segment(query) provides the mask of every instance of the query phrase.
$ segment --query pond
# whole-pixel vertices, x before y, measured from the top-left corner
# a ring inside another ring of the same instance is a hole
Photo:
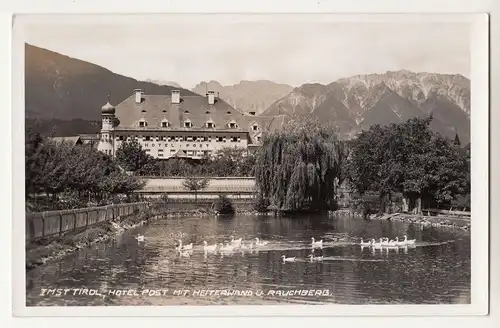
[[[109,242],[98,244],[27,272],[26,287],[26,306],[70,305],[75,306],[100,305],[193,305],[282,304],[469,304],[471,300],[470,233],[462,230],[441,229],[400,222],[355,219],[347,217],[312,216],[296,218],[281,218],[253,216],[236,216],[232,217],[180,218],[160,219],[126,233]],[[413,246],[385,248],[360,247],[360,238],[368,239],[386,237],[403,239],[404,235],[417,240]],[[256,238],[266,241],[268,245],[245,249],[236,247],[232,250],[211,252],[204,252],[203,240],[209,244],[230,242],[232,235],[236,239],[242,238],[244,247],[254,243]],[[180,238],[184,245],[193,243],[193,251],[178,252],[175,248]],[[323,241],[322,248],[315,249],[311,258],[311,237]],[[294,262],[283,262],[282,255],[295,258]],[[137,241],[136,234],[144,234],[144,241]]]

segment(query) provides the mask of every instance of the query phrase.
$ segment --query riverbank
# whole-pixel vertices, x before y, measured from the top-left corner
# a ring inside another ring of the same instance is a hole
[[[371,214],[369,217],[370,220],[388,220],[405,222],[409,223],[420,224],[424,227],[449,228],[452,229],[461,229],[466,231],[470,231],[471,225],[471,220],[468,218],[452,216],[446,216],[442,215],[436,216],[430,216],[401,213],[391,213],[393,214],[384,213],[382,214]],[[342,215],[362,218],[361,214],[348,209],[341,209],[343,210],[331,211],[329,212],[329,216],[338,216]]]
[[[55,260],[74,252],[97,243],[109,240],[126,231],[142,225],[162,215],[153,215],[151,210],[127,216],[119,221],[106,221],[75,232],[69,232],[62,235],[39,239],[26,244],[26,256],[25,260],[26,266],[26,270],[30,270],[49,261]]]
[[[179,209],[171,208],[159,215],[153,215],[151,211],[143,212],[131,215],[118,221],[106,221],[76,232],[69,232],[60,236],[55,236],[48,238],[43,238],[30,242],[26,246],[26,270],[30,270],[46,263],[60,258],[84,248],[91,246],[97,243],[104,242],[114,238],[128,230],[136,228],[145,224],[152,220],[160,218],[203,217],[213,217],[217,214],[212,210],[202,208],[194,209]],[[236,209],[235,214],[242,215],[272,215],[272,212],[266,213],[259,213],[255,211]]]

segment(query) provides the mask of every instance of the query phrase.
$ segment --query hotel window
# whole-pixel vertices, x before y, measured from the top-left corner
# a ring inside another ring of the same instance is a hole
[[[143,119],[142,118],[139,122],[139,127],[145,127],[147,126],[147,122]]]
[[[163,128],[169,127],[169,122],[167,120],[163,120],[161,123],[161,127],[165,127]]]
[[[207,136],[203,137],[203,141],[208,141],[209,139],[209,137],[205,137]]]
[[[258,124],[257,126],[256,124],[252,126],[252,130],[255,131],[259,130],[258,129]]]
[[[207,128],[214,128],[215,126],[216,125],[212,122],[207,122],[206,125]]]
[[[257,138],[257,141],[260,141],[261,139],[261,137],[259,135]]]
[[[149,136],[145,136],[144,139],[146,141],[150,141],[151,139],[151,137]]]
[[[177,151],[175,149],[171,149],[170,151],[171,153],[175,153]]]
[[[231,140],[231,142],[238,142],[238,137],[232,137]]]
[[[232,129],[237,128],[237,126],[236,122],[232,121],[234,122],[229,122],[228,125],[229,128]]]
[[[217,137],[216,141],[217,139],[217,142],[223,142],[223,137]]]
[[[189,136],[187,137],[187,141],[194,141],[193,137]]]
[[[163,153],[158,153],[158,157],[163,157]]]
[[[195,135],[192,139],[192,141],[196,141],[197,139],[197,137]]]
[[[189,128],[193,127],[192,126],[192,125],[191,121],[185,121],[184,123],[184,127]]]

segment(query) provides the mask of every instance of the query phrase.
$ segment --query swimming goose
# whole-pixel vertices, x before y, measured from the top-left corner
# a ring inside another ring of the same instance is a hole
[[[217,247],[217,244],[209,245],[208,244],[205,240],[203,243],[204,243],[204,251],[207,252],[212,252],[216,251]]]
[[[310,260],[311,262],[316,261],[321,261],[323,260],[323,256],[314,257],[314,254],[311,254],[307,257],[310,257]]]
[[[144,240],[144,235],[142,235],[138,234],[135,238],[136,238],[138,242],[143,242]]]
[[[388,238],[386,238],[386,241],[385,246],[390,247],[392,247],[397,246],[396,241],[392,240],[391,238],[390,242]]]
[[[285,262],[294,262],[296,258],[294,257],[287,258],[285,255],[282,255],[281,257],[284,263]]]
[[[375,239],[372,239],[372,243],[371,246],[376,248],[380,248],[382,245],[382,238],[380,238],[378,243],[375,242]]]
[[[406,245],[414,245],[416,241],[416,239],[408,240],[406,235],[404,235],[404,241]]]
[[[180,256],[189,258],[191,256],[192,252],[193,251],[180,251],[179,254]]]
[[[254,244],[252,243],[248,244],[242,244],[241,247],[243,249],[249,250],[254,248]]]
[[[389,246],[390,242],[389,243],[389,238],[385,237],[381,238],[380,239],[381,246]]]
[[[236,240],[234,240],[234,236],[231,236],[231,244],[235,246],[241,246],[242,240],[242,238],[240,238]]]
[[[399,241],[399,239],[397,236],[395,239],[395,244],[398,246],[405,246],[406,244],[406,242],[404,241]]]
[[[322,248],[323,246],[323,240],[317,241],[315,241],[314,237],[311,237],[312,242],[311,244],[313,248]]]
[[[233,246],[229,244],[223,245],[221,242],[219,245],[219,250],[223,252],[229,252],[233,251]]]
[[[360,245],[363,246],[367,246],[371,245],[372,242],[370,241],[364,242],[362,237],[361,240]]]
[[[177,249],[180,250],[192,250],[193,248],[193,243],[187,244],[189,245],[184,245],[183,247],[182,242],[182,240],[177,240],[179,241],[179,245]]]
[[[260,241],[259,238],[255,238],[256,242],[255,245],[258,246],[264,246],[268,244],[268,241]]]

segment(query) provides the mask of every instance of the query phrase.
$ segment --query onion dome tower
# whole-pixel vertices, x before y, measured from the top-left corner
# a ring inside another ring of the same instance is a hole
[[[100,141],[99,144],[98,149],[109,155],[114,155],[114,132],[115,112],[115,108],[110,102],[110,96],[108,96],[108,101],[101,109],[102,124]]]

